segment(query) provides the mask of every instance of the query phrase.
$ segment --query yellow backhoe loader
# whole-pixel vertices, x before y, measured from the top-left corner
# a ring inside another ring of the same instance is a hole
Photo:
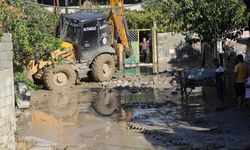
[[[109,17],[104,14],[93,12],[84,12],[61,15],[59,23],[59,29],[60,37],[63,41],[61,48],[55,51],[51,52],[50,56],[52,60],[62,60],[60,65],[51,61],[40,59],[42,60],[31,60],[27,68],[28,73],[34,78],[42,80],[47,88],[51,90],[56,89],[66,88],[73,85],[78,79],[87,77],[89,74],[93,80],[97,82],[109,80],[111,79],[115,71],[115,59],[117,56],[121,66],[123,51],[128,56],[132,55],[132,50],[128,35],[128,30],[125,17],[124,15],[123,0],[110,0],[111,11]],[[114,38],[117,32],[120,42],[115,42]],[[115,50],[118,49],[119,53]]]

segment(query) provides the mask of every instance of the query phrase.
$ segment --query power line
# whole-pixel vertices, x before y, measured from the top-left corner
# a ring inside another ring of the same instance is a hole
[[[24,3],[30,5],[38,6],[43,7],[57,8],[64,9],[69,9],[84,10],[104,10],[116,8],[126,8],[140,5],[144,5],[145,4],[154,2],[155,0],[144,2],[133,4],[126,5],[121,7],[121,6],[106,7],[100,8],[81,8],[80,6],[78,7],[73,7],[59,6],[55,6],[43,4],[41,4],[29,1],[23,0],[10,0],[8,1],[15,2],[19,2]]]

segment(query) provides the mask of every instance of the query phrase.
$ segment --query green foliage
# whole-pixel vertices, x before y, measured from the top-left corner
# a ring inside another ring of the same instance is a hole
[[[42,89],[44,87],[41,85],[37,85],[32,82],[34,81],[29,80],[26,75],[22,74],[24,73],[17,72],[14,74],[14,78],[15,82],[21,82],[19,81],[23,82],[29,87],[36,90],[38,89]]]
[[[126,17],[128,24],[129,28],[132,29],[151,29],[154,21],[157,21],[158,27],[158,31],[161,32],[172,31],[173,27],[174,28],[173,24],[169,24],[169,19],[163,14],[159,11],[147,10],[138,11],[132,10],[134,11],[128,10],[126,10],[125,13],[126,13]]]
[[[51,12],[43,8],[36,6],[29,5],[18,2],[11,2],[7,0],[0,0],[0,9],[1,7],[0,16],[0,35],[4,32],[12,33],[13,42],[14,48],[14,57],[13,57],[15,76],[15,81],[22,81],[26,83],[30,87],[36,89],[41,88],[28,79],[22,72],[22,70],[27,64],[31,59],[38,58],[42,58],[46,60],[51,59],[49,53],[50,52],[55,50],[60,47],[61,43],[60,39],[55,38],[54,34],[56,25],[58,20],[58,16]]]
[[[60,47],[61,41],[54,37],[54,33],[56,24],[59,17],[45,9],[40,7],[25,4],[17,2],[15,3],[10,3],[5,0],[0,0],[0,5],[1,9],[0,14],[0,27],[3,26],[3,31],[12,33],[14,48],[14,62],[15,66],[22,66],[27,64],[30,59],[34,59],[35,56],[39,56],[43,57],[47,56],[48,52],[52,51]]]
[[[153,19],[155,19],[151,16],[154,16],[150,13],[145,11],[134,11],[126,10],[125,13],[126,13],[126,17],[128,24],[129,28],[131,29],[135,29],[152,28]]]
[[[211,41],[217,38],[223,38],[227,37],[232,39],[237,35],[231,34],[233,30],[245,27],[247,20],[243,15],[244,9],[244,3],[240,0],[160,0],[156,3],[148,3],[145,7],[146,10],[152,12],[157,11],[164,19],[160,18],[159,20],[157,17],[158,24],[160,28],[164,28],[164,26],[168,26],[167,30],[171,30],[175,32],[184,32],[188,37],[192,36],[195,32],[203,40],[207,41]]]

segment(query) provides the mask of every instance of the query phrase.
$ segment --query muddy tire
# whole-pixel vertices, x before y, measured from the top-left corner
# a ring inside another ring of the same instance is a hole
[[[47,69],[44,74],[44,83],[45,87],[49,90],[58,90],[65,89],[70,87],[76,83],[76,73],[74,69],[69,65],[57,65],[53,67],[52,66]]]
[[[109,54],[103,54],[96,57],[92,64],[92,69],[91,74],[94,81],[99,82],[104,81],[111,80],[112,77],[114,73],[115,69],[115,61],[113,56]]]

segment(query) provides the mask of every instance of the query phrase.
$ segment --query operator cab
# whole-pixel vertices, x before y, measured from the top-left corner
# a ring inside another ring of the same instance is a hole
[[[84,62],[85,60],[89,60],[92,55],[94,55],[96,49],[108,45],[110,45],[108,41],[107,24],[107,17],[105,14],[89,12],[88,13],[84,12],[80,13],[69,14],[61,16],[60,21],[60,37],[64,42],[68,42],[74,45],[75,52],[76,56],[76,59],[80,62]]]

